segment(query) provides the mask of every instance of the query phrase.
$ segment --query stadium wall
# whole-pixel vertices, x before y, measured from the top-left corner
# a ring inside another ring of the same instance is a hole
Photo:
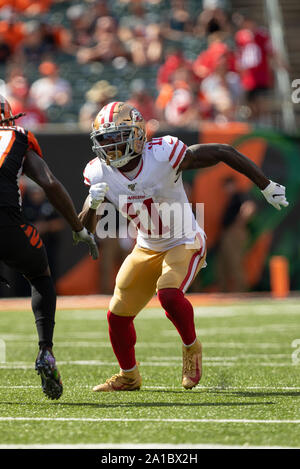
[[[270,290],[269,269],[269,262],[272,255],[283,255],[288,257],[292,290],[300,290],[300,220],[299,216],[300,206],[300,139],[267,129],[255,129],[243,123],[233,123],[226,125],[218,125],[205,122],[198,131],[189,131],[185,129],[168,129],[155,135],[176,135],[188,145],[196,143],[210,143],[215,142],[231,144],[261,167],[268,177],[287,186],[287,196],[290,203],[288,208],[279,212],[265,202],[258,189],[245,177],[233,171],[223,164],[200,171],[189,171],[184,174],[184,180],[188,188],[193,203],[200,202],[205,203],[205,228],[208,238],[208,266],[201,274],[196,282],[196,291],[217,291],[216,265],[222,215],[225,209],[227,201],[222,182],[228,176],[234,176],[241,191],[245,192],[257,204],[257,211],[249,224],[250,240],[245,253],[244,264],[245,273],[251,290],[266,291]],[[48,164],[72,195],[76,208],[79,212],[88,191],[83,182],[82,172],[87,162],[94,157],[91,149],[89,135],[82,133],[52,134],[36,133]],[[59,294],[78,294],[101,293],[100,259],[95,262],[90,259],[85,246],[73,247],[70,228],[66,228],[62,234],[57,266],[58,276],[57,289]],[[13,296],[14,292],[12,287],[9,295],[2,287],[1,296]]]

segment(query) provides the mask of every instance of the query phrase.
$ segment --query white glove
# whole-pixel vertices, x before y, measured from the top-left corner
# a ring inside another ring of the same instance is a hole
[[[286,199],[285,193],[286,189],[285,186],[283,186],[279,184],[272,181],[270,181],[270,183],[265,189],[261,191],[264,196],[269,203],[274,206],[277,210],[281,210],[281,206],[286,207],[290,204],[289,203]]]
[[[105,195],[109,188],[107,183],[103,182],[102,183],[98,183],[91,186],[89,192],[89,207],[94,210],[96,210],[100,204],[104,201]]]
[[[72,231],[73,235],[73,244],[76,245],[80,242],[84,242],[88,244],[89,248],[90,254],[95,261],[99,256],[99,253],[97,245],[95,241],[94,235],[91,233],[85,228],[84,227],[81,231],[77,232]]]

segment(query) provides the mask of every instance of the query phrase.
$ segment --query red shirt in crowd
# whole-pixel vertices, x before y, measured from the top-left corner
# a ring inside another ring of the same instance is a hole
[[[216,41],[211,43],[209,47],[205,51],[201,52],[195,61],[193,65],[193,69],[195,73],[201,80],[205,78],[212,73],[213,73],[221,58],[226,56],[227,60],[227,66],[229,71],[235,71],[235,60],[234,55],[226,44],[220,41]]]
[[[244,90],[250,91],[259,88],[268,88],[272,87],[273,81],[272,71],[269,64],[269,59],[272,54],[272,50],[270,38],[267,32],[262,29],[258,29],[254,32],[247,29],[242,29],[236,33],[235,39],[237,46],[237,64]]]

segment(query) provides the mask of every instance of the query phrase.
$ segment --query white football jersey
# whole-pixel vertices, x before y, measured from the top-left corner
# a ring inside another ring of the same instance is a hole
[[[140,169],[133,179],[130,179],[118,169],[107,165],[96,158],[88,163],[84,171],[84,181],[88,186],[101,182],[106,182],[109,187],[106,197],[117,209],[134,224],[137,230],[137,244],[141,247],[156,251],[164,251],[181,244],[192,244],[196,236],[200,235],[204,246],[205,242],[205,235],[196,220],[184,189],[181,172],[177,173],[180,164],[185,156],[187,146],[176,137],[166,136],[158,138],[154,138],[145,144]]]

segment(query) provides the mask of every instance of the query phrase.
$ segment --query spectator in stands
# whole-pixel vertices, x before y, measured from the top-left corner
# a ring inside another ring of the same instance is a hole
[[[108,62],[117,57],[121,57],[128,58],[128,53],[118,36],[118,27],[114,17],[102,17],[98,18],[94,35],[94,40],[96,44],[92,47],[86,48],[83,47],[78,50],[77,57],[78,62],[82,64],[88,63],[93,61]]]
[[[43,58],[47,54],[55,52],[55,46],[54,42],[49,40],[49,38],[44,38],[42,25],[38,20],[33,20],[26,23],[25,27],[26,35],[19,50],[19,54],[24,63],[30,62],[35,63],[39,63]]]
[[[60,25],[52,25],[45,21],[32,20],[27,22],[25,26],[26,35],[19,49],[18,54],[21,60],[25,63],[29,62],[38,63],[47,57],[52,56],[59,51],[72,52],[71,41],[71,35],[65,28]]]
[[[209,46],[206,50],[200,53],[196,59],[193,64],[193,71],[198,78],[202,80],[212,73],[215,69],[220,59],[224,56],[226,56],[228,63],[228,69],[233,72],[235,69],[234,55],[226,44],[218,40],[214,40]]]
[[[10,48],[13,54],[15,53],[22,42],[26,34],[24,25],[20,20],[19,22],[17,16],[13,12],[9,12],[5,19],[0,22],[0,34],[4,41]]]
[[[6,90],[7,88],[7,96],[11,105],[14,114],[25,113],[25,115],[19,118],[18,125],[27,128],[35,129],[41,125],[47,123],[47,118],[44,112],[35,105],[32,101],[29,96],[29,85],[27,80],[25,76],[20,73],[20,74],[13,75],[11,79],[7,83]]]
[[[163,55],[163,42],[160,25],[156,24],[149,24],[144,28],[139,25],[135,26],[132,30],[125,28],[121,28],[120,32],[120,36],[127,48],[131,57],[133,64],[139,67],[153,64],[160,63]]]
[[[145,120],[149,121],[152,119],[157,119],[157,111],[155,105],[155,101],[153,97],[148,90],[147,84],[144,80],[140,79],[136,79],[131,82],[130,89],[131,93],[129,97],[128,101],[132,106],[136,108],[142,113]]]
[[[88,9],[84,5],[80,4],[76,4],[69,7],[66,13],[68,19],[70,23],[71,44],[73,47],[73,52],[76,53],[79,47],[89,47],[91,44],[91,33],[90,29],[91,27],[90,14]]]
[[[147,64],[156,64],[161,63],[163,55],[164,42],[162,36],[161,26],[157,24],[151,23],[146,27],[145,42],[146,50]]]
[[[200,108],[196,93],[195,81],[193,79],[193,74],[190,68],[182,66],[174,72],[170,78],[170,83],[163,85],[157,98],[156,103],[157,107],[161,110],[163,119],[170,125],[180,127],[197,125],[200,117]]]
[[[226,55],[224,55],[219,58],[217,63],[213,72],[204,79],[201,84],[200,89],[206,101],[211,107],[213,119],[219,122],[224,122],[236,119],[238,106],[242,96],[242,89],[239,76],[236,72],[230,71],[230,63]]]
[[[88,2],[72,5],[67,10],[66,15],[70,23],[70,33],[72,38],[71,42],[74,47],[74,52],[77,52],[78,48],[82,47],[85,48],[91,47],[95,45],[95,41],[93,41],[93,37],[97,24],[97,20],[102,17],[112,17],[107,4],[106,0],[99,0],[92,2]]]
[[[245,194],[240,191],[237,184],[236,179],[232,177],[228,177],[223,182],[224,191],[228,201],[222,221],[222,228],[218,256],[218,278],[220,291],[225,292],[242,292],[247,290],[247,282],[245,276],[243,263],[248,237],[248,223],[255,212],[256,207],[254,202],[246,199]]]
[[[184,55],[183,50],[178,48],[169,48],[166,52],[166,59],[164,63],[160,67],[158,71],[157,78],[157,88],[160,89],[162,85],[170,83],[172,76],[177,69],[182,68],[186,68],[192,70],[192,62],[186,59]]]
[[[270,65],[270,59],[273,55],[273,52],[270,38],[266,30],[256,27],[255,23],[251,21],[248,21],[244,24],[247,26],[237,32],[235,37],[237,48],[237,65],[241,75],[243,87],[246,91],[250,91],[262,89],[263,90],[270,89],[273,85],[272,71]]]
[[[123,27],[122,31],[122,37],[132,60],[133,64],[139,67],[145,66],[147,64],[147,60],[145,44],[145,40],[144,29],[141,25],[137,24],[130,30],[126,30],[128,35],[127,39],[124,33],[125,31]]]
[[[58,66],[54,63],[50,61],[45,61],[39,67],[39,71],[43,77],[37,80],[31,85],[30,92],[30,97],[37,107],[42,110],[47,110],[51,105],[64,106],[71,101],[72,95],[71,84],[60,76]]]
[[[109,1],[107,0],[85,0],[85,3],[86,1],[88,7],[87,12],[88,10],[89,28],[89,29],[92,35],[93,34],[97,26],[97,20],[102,17],[114,17],[115,21],[116,19],[113,15],[110,9]]]
[[[113,100],[117,93],[117,87],[110,85],[106,80],[102,80],[97,82],[87,91],[86,96],[87,101],[81,108],[79,112],[79,119],[78,123],[81,128],[86,131],[91,131],[92,124],[96,116],[101,108]]]
[[[138,0],[132,0],[129,2],[127,2],[127,6],[126,11],[121,16],[119,20],[119,24],[121,28],[125,27],[126,28],[133,29],[137,26],[140,30],[144,31],[146,27],[149,23],[153,22],[153,16],[151,14],[151,21],[147,13],[145,3]],[[155,22],[157,23],[159,22],[159,18],[154,18]]]
[[[165,110],[165,119],[167,123],[172,126],[184,127],[192,124],[196,124],[198,120],[198,109],[193,96],[190,89],[182,87],[179,87],[174,90],[171,100],[167,104]]]
[[[166,37],[171,40],[180,40],[184,34],[192,32],[193,25],[193,21],[188,10],[187,6],[187,2],[184,0],[171,0],[171,8],[168,12],[168,21],[164,28],[164,32]]]
[[[209,41],[214,40],[217,38],[220,40],[224,40],[230,36],[231,32],[231,26],[228,13],[225,7],[225,2],[220,0],[207,0],[203,2],[203,9],[199,15],[197,19],[196,25],[194,29],[194,33],[198,36],[202,37],[206,37]]]
[[[72,52],[71,47],[71,43],[72,37],[70,31],[61,25],[59,24],[51,24],[44,19],[40,24],[41,29],[42,33],[42,39],[43,43],[51,48],[54,53],[60,50],[66,52]]]
[[[54,0],[0,0],[0,11],[3,7],[10,8],[19,13],[21,13],[27,16],[33,16],[42,14],[47,12]]]
[[[3,34],[0,33],[0,65],[5,64],[11,59],[12,55],[12,50],[8,43],[5,40]]]
[[[237,49],[236,57],[237,69],[240,74],[243,87],[247,94],[247,100],[251,113],[251,118],[256,121],[268,113],[268,100],[269,92],[273,87],[273,75],[270,61],[274,56],[269,35],[266,30],[260,28],[252,21],[248,20],[244,20],[242,28],[236,33],[235,38]]]

